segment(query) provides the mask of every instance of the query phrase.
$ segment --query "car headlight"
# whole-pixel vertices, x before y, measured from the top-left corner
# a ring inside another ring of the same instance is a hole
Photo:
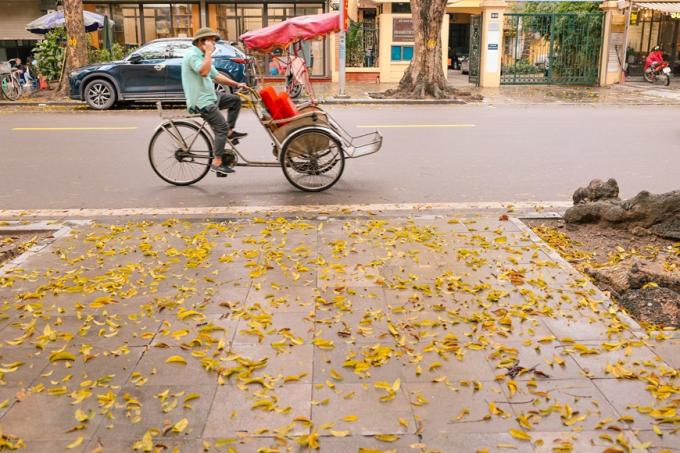
[[[75,70],[70,73],[70,77],[76,77],[84,71],[80,70]]]

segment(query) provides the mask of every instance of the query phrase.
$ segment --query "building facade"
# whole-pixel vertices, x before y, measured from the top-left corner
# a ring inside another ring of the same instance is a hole
[[[35,42],[41,37],[25,30],[25,26],[34,19],[46,13],[50,10],[56,9],[56,1],[52,0],[0,0],[0,50],[0,61],[5,61],[12,58],[20,57],[24,58],[30,54]]]
[[[137,47],[154,39],[169,37],[191,37],[201,26],[210,26],[219,32],[224,40],[236,42],[240,35],[248,31],[268,26],[299,15],[318,14],[328,11],[328,4],[317,0],[296,0],[287,2],[263,0],[257,1],[245,0],[241,1],[213,0],[190,0],[159,2],[154,0],[114,0],[104,1],[84,0],[84,9],[107,15],[114,21],[114,41],[129,48]],[[310,44],[308,51],[308,61],[313,77],[328,77],[329,70],[328,43],[322,40]],[[260,59],[261,71],[270,75],[271,60],[263,55]],[[93,43],[101,39],[101,31]]]

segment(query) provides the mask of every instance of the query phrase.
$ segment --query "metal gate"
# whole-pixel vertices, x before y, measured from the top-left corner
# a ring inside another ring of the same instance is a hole
[[[470,33],[470,40],[468,61],[469,65],[468,71],[469,75],[469,82],[478,86],[480,82],[481,43],[482,27],[482,16],[474,15],[471,16]]]
[[[347,59],[348,67],[365,67],[363,68],[378,67],[378,54],[379,30],[368,26],[362,23],[352,22],[348,30],[346,39],[347,47]]]
[[[576,85],[594,85],[598,84],[600,53],[602,41],[603,13],[524,13],[520,14],[504,14],[503,52],[501,66],[501,84],[553,84]]]

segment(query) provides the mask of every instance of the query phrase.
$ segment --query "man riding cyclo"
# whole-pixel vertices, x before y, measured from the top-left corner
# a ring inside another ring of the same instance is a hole
[[[216,48],[216,42],[220,40],[220,36],[210,28],[206,27],[199,30],[193,39],[193,46],[183,59],[182,64],[182,83],[187,105],[188,111],[194,114],[199,113],[204,120],[210,124],[215,136],[215,143],[213,169],[217,172],[217,176],[223,176],[234,172],[233,165],[236,161],[236,157],[232,151],[224,151],[227,139],[234,141],[246,136],[246,133],[238,132],[234,129],[241,107],[241,98],[235,94],[221,93],[219,95],[215,92],[214,83],[240,88],[248,87],[245,83],[239,83],[218,72],[212,64],[212,56]],[[226,121],[221,111],[228,108],[228,113]]]

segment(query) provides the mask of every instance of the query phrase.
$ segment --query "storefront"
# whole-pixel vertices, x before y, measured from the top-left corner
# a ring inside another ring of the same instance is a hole
[[[25,60],[31,52],[34,45],[42,36],[33,34],[25,30],[25,26],[34,19],[46,13],[49,8],[55,6],[44,0],[0,0],[0,9],[2,13],[0,20],[0,61],[5,61],[14,58],[19,57]]]
[[[300,0],[292,2],[248,1],[239,2],[218,0],[190,0],[163,2],[153,1],[112,1],[107,2],[84,0],[84,6],[86,10],[108,15],[115,23],[113,33],[114,41],[129,48],[137,47],[154,39],[172,37],[190,37],[202,26],[207,25],[217,30],[224,40],[237,42],[239,36],[245,32],[274,24],[295,16],[322,13],[326,11],[324,2],[308,0]],[[313,77],[325,77],[328,73],[328,52],[326,40],[310,42],[305,51]],[[269,57],[262,56],[260,66],[264,73],[274,76],[279,74],[272,73],[275,66]],[[102,39],[100,31],[98,41]]]
[[[641,75],[645,58],[654,47],[658,45],[674,67],[674,73],[680,68],[680,1],[667,1],[661,2],[633,2],[628,30],[627,62],[629,75]]]

